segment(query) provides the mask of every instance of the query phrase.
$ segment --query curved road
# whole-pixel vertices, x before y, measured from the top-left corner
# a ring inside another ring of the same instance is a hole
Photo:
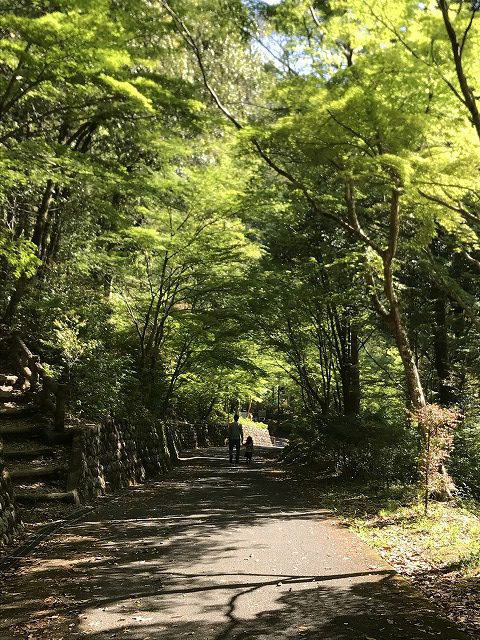
[[[133,640],[179,640],[183,638],[210,640],[301,638],[329,640],[428,640],[464,640],[469,637],[438,617],[416,593],[403,582],[379,556],[327,513],[304,485],[289,478],[271,458],[275,450],[264,449],[251,467],[229,465],[223,449],[189,452],[172,477],[98,500],[93,511],[80,522],[73,523],[44,543],[4,579],[0,604],[0,639],[5,640],[52,640],[125,638]]]

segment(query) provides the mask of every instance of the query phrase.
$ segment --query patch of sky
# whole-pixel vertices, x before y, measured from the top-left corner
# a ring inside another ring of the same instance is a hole
[[[305,37],[286,36],[277,32],[263,33],[261,27],[256,35],[252,36],[250,44],[252,50],[262,61],[267,62],[277,68],[280,73],[292,73],[299,76],[316,75],[329,79],[338,69],[346,67],[346,61],[339,61],[337,55],[325,49],[322,54],[322,61],[316,59],[314,54],[310,51],[311,45]],[[263,3],[271,6],[281,4],[282,0],[260,0],[257,4]],[[250,5],[249,0],[242,0],[245,4]],[[256,4],[253,0],[252,7]]]
[[[250,0],[241,0],[242,2],[248,6],[250,4],[254,5],[257,4],[263,4],[271,6],[274,6],[279,4],[284,0],[260,0],[260,2],[255,2],[255,0],[253,2]]]
[[[312,59],[305,54],[305,44],[301,38],[296,44],[294,38],[276,33],[273,33],[265,36],[256,38],[252,43],[253,50],[264,60],[272,64],[282,72],[293,72],[299,75],[309,74],[313,72],[312,65]]]

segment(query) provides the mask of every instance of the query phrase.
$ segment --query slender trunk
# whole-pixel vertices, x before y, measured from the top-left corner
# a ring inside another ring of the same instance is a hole
[[[48,180],[46,187],[43,194],[41,203],[37,211],[35,226],[32,237],[32,241],[38,248],[38,255],[41,256],[43,250],[42,241],[44,234],[46,223],[47,225],[49,211],[51,202],[54,192],[55,187],[52,180]]]
[[[352,185],[346,182],[346,201],[350,223],[358,238],[363,241],[374,250],[377,255],[381,257],[383,265],[383,286],[384,294],[388,304],[384,305],[378,296],[374,277],[372,273],[367,273],[367,282],[370,288],[373,307],[384,322],[394,338],[403,366],[409,404],[415,409],[424,407],[426,403],[417,365],[415,359],[402,318],[399,301],[396,293],[393,269],[394,261],[396,256],[398,240],[400,229],[400,189],[393,187],[391,195],[387,247],[384,251],[366,235],[361,228],[356,214],[354,194]]]
[[[215,395],[211,400],[208,406],[206,411],[203,416],[203,420],[208,420],[218,399]]]
[[[25,275],[21,275],[18,279],[9,300],[5,313],[3,317],[2,322],[8,326],[10,326],[13,320],[17,307],[25,292],[28,283],[28,279]]]
[[[54,185],[53,181],[49,180],[45,188],[40,205],[37,211],[35,226],[32,237],[32,241],[37,247],[37,256],[41,258],[42,252],[42,240],[47,222],[48,218],[51,201],[54,193]],[[16,281],[15,286],[11,295],[2,321],[8,325],[11,324],[17,308],[27,288],[29,280],[25,275],[21,275]]]
[[[398,303],[392,309],[391,317],[388,324],[394,336],[397,347],[402,363],[404,371],[407,390],[409,400],[413,408],[420,408],[426,405],[425,398],[417,366],[416,365],[414,355],[410,346],[406,331],[401,319]]]
[[[480,140],[480,115],[473,87],[470,85],[465,72],[462,59],[463,49],[468,33],[473,21],[476,9],[472,7],[472,13],[470,25],[464,33],[462,42],[458,41],[455,29],[450,19],[449,10],[449,5],[447,0],[438,0],[438,5],[441,11],[444,24],[450,42],[455,69],[461,92],[462,101],[470,113],[471,120]]]
[[[341,397],[343,405],[343,413],[346,415],[357,415],[360,410],[360,382],[359,359],[358,325],[350,320],[349,316],[349,312],[345,312],[341,319],[335,309],[331,309],[329,313],[331,331],[333,335],[336,354],[342,389]]]
[[[389,311],[386,322],[394,337],[404,370],[405,379],[409,401],[413,408],[417,409],[424,407],[426,403],[424,393],[414,355],[410,345],[407,333],[402,320],[399,302],[394,288],[393,275],[390,265],[384,263],[384,285],[385,293],[389,301]]]
[[[347,374],[348,385],[344,392],[345,415],[358,415],[360,411],[361,390],[360,385],[359,352],[359,336],[358,325],[355,323],[351,323],[349,328],[348,345],[348,358],[347,362],[348,376]]]
[[[383,286],[384,294],[388,304],[384,305],[378,296],[375,279],[372,273],[367,272],[367,280],[374,309],[385,323],[395,340],[403,366],[409,403],[414,408],[420,408],[426,405],[423,389],[415,360],[402,319],[399,302],[395,288],[393,266],[396,255],[400,228],[400,188],[392,187],[390,206],[387,248],[383,250],[368,238],[361,228],[357,217],[353,187],[347,180],[345,194],[349,219],[356,236],[370,246],[382,260],[383,266]]]
[[[103,277],[103,286],[104,294],[105,298],[110,299],[112,294],[113,280],[113,275],[109,273],[105,273]]]
[[[439,293],[439,296],[435,302],[435,308],[434,347],[434,359],[438,380],[438,388],[440,405],[447,406],[455,402],[455,393],[449,381],[450,375],[449,348],[447,325],[447,311],[448,301],[444,296]]]
[[[184,370],[189,358],[191,340],[185,340],[178,355],[174,371],[170,377],[170,380],[165,394],[161,402],[161,411],[162,415],[166,415],[167,413],[176,388],[177,383]]]
[[[40,258],[42,261],[44,267],[47,260],[48,250],[49,248],[53,221],[51,216],[48,216],[43,230],[41,242],[41,251]]]
[[[47,263],[49,264],[57,259],[60,244],[62,224],[61,219],[59,215],[57,215],[50,235],[50,241],[47,253]]]
[[[400,225],[400,192],[396,189],[392,189],[389,223],[389,230],[388,247],[382,256],[383,264],[384,292],[389,304],[389,310],[386,319],[395,339],[398,351],[402,361],[409,400],[414,409],[425,407],[426,402],[418,370],[402,318],[398,298],[396,294],[393,273],[393,262],[396,254]]]
[[[14,236],[16,239],[29,236],[31,232],[31,224],[30,220],[28,204],[25,199],[19,196],[17,200],[16,204],[18,219],[14,229]]]
[[[18,59],[17,65],[11,73],[4,92],[0,99],[0,119],[4,116],[8,110],[11,98],[20,77],[21,77],[20,73],[27,58],[27,55],[32,45],[31,43],[27,43],[23,51],[20,55]]]

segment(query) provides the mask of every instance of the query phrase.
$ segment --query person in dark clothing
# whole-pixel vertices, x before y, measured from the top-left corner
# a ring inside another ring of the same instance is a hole
[[[274,426],[270,423],[268,425],[268,431],[272,445],[275,446],[276,443],[275,432]]]
[[[240,449],[240,445],[243,444],[243,428],[239,421],[239,417],[236,413],[234,417],[234,422],[229,425],[228,435],[229,449],[229,459],[231,463],[233,460],[233,449],[236,448],[235,461],[237,464],[239,461]]]
[[[245,446],[245,454],[246,464],[251,463],[253,454],[253,440],[251,436],[246,437]]]

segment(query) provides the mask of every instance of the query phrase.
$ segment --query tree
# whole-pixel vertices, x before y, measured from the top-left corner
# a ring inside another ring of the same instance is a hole
[[[168,40],[161,14],[143,1],[119,7],[114,18],[109,11],[109,1],[65,4],[60,12],[54,2],[41,10],[22,11],[22,4],[11,3],[12,13],[3,15],[0,23],[3,33],[1,48],[5,69],[0,86],[0,160],[8,178],[3,187],[2,202],[7,236],[31,242],[27,245],[45,267],[58,255],[63,230],[75,205],[69,209],[71,201],[86,195],[113,202],[112,185],[122,171],[131,169],[113,146],[119,127],[128,132],[140,125],[166,123],[169,114],[194,113],[200,104],[192,99],[180,77],[167,77],[171,67],[173,51],[162,61],[158,56],[167,50],[161,39],[162,34]],[[4,319],[11,322],[31,274],[31,269],[20,274],[14,282]],[[175,84],[178,90],[176,96],[171,92]]]

